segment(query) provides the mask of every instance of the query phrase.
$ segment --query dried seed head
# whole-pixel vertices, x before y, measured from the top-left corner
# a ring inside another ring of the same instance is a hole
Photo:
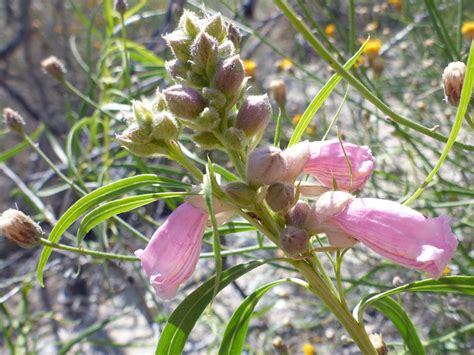
[[[54,56],[50,56],[42,61],[41,64],[42,67],[44,72],[54,78],[58,80],[62,80],[67,71],[62,61],[58,59],[58,58]]]
[[[281,149],[271,146],[255,149],[249,156],[247,170],[247,181],[252,186],[270,185],[280,180],[285,174],[287,170],[287,164],[286,160],[282,155]]]
[[[42,228],[29,217],[20,211],[12,209],[8,209],[0,215],[0,235],[3,235],[21,247],[25,248],[29,248],[37,245],[40,238],[43,234]]]
[[[280,246],[287,255],[291,257],[296,257],[304,253],[308,250],[308,246],[309,238],[308,234],[305,230],[292,226],[288,226],[281,232],[280,237]]]
[[[265,200],[271,209],[276,212],[280,212],[292,206],[295,198],[294,187],[292,184],[278,183],[271,184],[268,189],[265,198]]]
[[[286,103],[286,86],[283,80],[273,80],[270,85],[271,89],[272,96],[276,103],[280,106],[284,106]]]
[[[452,62],[445,68],[442,76],[445,98],[446,101],[453,106],[458,106],[459,104],[465,75],[466,71],[466,65],[462,62]]]
[[[8,128],[10,130],[14,132],[21,133],[22,133],[25,125],[25,121],[19,113],[15,111],[10,108],[5,108],[3,111],[3,116],[5,124]]]
[[[115,9],[119,14],[124,15],[127,10],[128,10],[128,4],[126,0],[115,0],[114,7]]]
[[[384,355],[388,353],[388,350],[385,343],[383,338],[381,334],[375,334],[375,333],[369,335],[370,340],[378,355]]]
[[[246,135],[250,137],[262,133],[265,129],[270,121],[272,116],[272,109],[267,95],[252,96],[248,96],[244,102],[240,107],[236,119],[236,126],[244,131]]]

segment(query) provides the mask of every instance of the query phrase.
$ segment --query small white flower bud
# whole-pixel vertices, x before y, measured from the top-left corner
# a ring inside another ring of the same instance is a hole
[[[42,61],[41,64],[42,67],[44,72],[54,78],[58,80],[62,80],[64,76],[65,73],[67,72],[65,67],[62,61],[60,61],[57,57],[53,56],[50,56]]]

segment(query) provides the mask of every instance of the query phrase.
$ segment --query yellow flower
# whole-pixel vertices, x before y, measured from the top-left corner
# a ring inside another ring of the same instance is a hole
[[[324,31],[326,35],[330,37],[334,37],[335,32],[336,28],[335,24],[329,23],[331,24],[326,25]]]
[[[311,344],[309,343],[305,343],[303,346],[303,351],[304,355],[315,355],[316,353],[315,347]]]
[[[301,119],[302,115],[301,114],[297,114],[293,116],[292,121],[295,125],[297,125]]]
[[[402,6],[402,0],[388,0],[388,4],[398,10],[401,10]]]
[[[365,63],[365,58],[362,56],[360,56],[357,60],[355,64],[354,65],[355,68],[357,68],[364,65]]]
[[[315,135],[316,133],[316,127],[312,126],[308,126],[305,131],[308,135]]]
[[[379,55],[380,50],[382,46],[382,41],[378,39],[373,39],[375,40],[369,40],[364,49],[363,52],[369,59],[373,59]]]
[[[463,24],[461,31],[464,37],[469,40],[474,40],[474,21],[465,21]]]
[[[447,266],[443,269],[442,274],[442,276],[448,276],[451,272],[451,268],[450,270],[449,266]]]
[[[248,59],[246,59],[243,61],[244,69],[246,76],[253,77],[255,76],[257,65],[255,61]]]
[[[277,69],[279,72],[282,71],[291,71],[293,68],[293,64],[290,58],[284,58],[278,62],[277,65]]]

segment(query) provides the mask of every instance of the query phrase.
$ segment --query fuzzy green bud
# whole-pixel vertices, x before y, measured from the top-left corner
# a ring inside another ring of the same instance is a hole
[[[298,228],[293,226],[288,226],[281,232],[280,237],[280,246],[287,255],[291,257],[297,257],[304,253],[308,251],[308,247],[309,237],[308,233],[303,229]]]
[[[184,62],[188,61],[190,58],[190,47],[193,40],[182,31],[175,31],[164,36],[164,38],[171,49],[176,58]]]
[[[266,193],[265,200],[271,209],[276,212],[280,212],[285,210],[289,208],[294,204],[295,194],[294,190],[294,186],[290,184],[280,183],[273,183],[268,189]]]
[[[204,87],[202,93],[203,91],[203,96],[209,103],[209,105],[215,107],[216,109],[220,109],[224,107],[226,103],[226,97],[218,90],[210,88]]]
[[[199,116],[199,120],[198,121],[199,125],[200,125],[207,130],[211,130],[217,127],[220,121],[220,116],[217,110],[212,107],[206,107]]]
[[[204,25],[203,30],[211,36],[212,36],[217,39],[218,42],[222,42],[226,36],[226,32],[221,14],[216,14],[208,19]]]
[[[195,37],[200,31],[201,30],[200,25],[200,19],[192,12],[185,10],[182,15],[179,22],[179,27],[184,31],[191,37]]]
[[[205,132],[200,132],[192,136],[193,141],[202,149],[207,150],[218,149],[222,149],[223,147],[219,140],[218,139],[213,133],[208,131],[203,131]]]
[[[180,85],[175,85],[168,88],[163,91],[163,95],[166,101],[169,110],[175,115],[180,118],[189,119],[195,119],[202,111],[205,107],[206,103],[200,94],[195,90],[191,88]]]
[[[224,58],[230,57],[236,54],[237,52],[233,43],[229,40],[225,40],[222,44],[218,46],[218,53],[219,57]]]
[[[245,73],[242,61],[240,59],[237,55],[224,60],[218,67],[215,76],[215,87],[219,90],[226,95],[231,97],[236,96],[239,94],[245,78]]]
[[[145,106],[143,102],[136,100],[132,102],[132,109],[134,118],[137,123],[140,127],[150,127],[152,123],[153,119],[153,113],[150,109]]]
[[[236,126],[244,131],[246,135],[250,137],[259,134],[264,131],[271,119],[272,115],[272,109],[267,95],[252,96],[248,96],[239,109],[236,119]]]
[[[175,118],[173,117],[171,113],[164,111],[159,112],[154,116],[151,129],[151,134],[155,139],[165,141],[176,140],[179,133],[179,125]]]
[[[245,134],[241,129],[233,127],[229,127],[224,133],[225,139],[230,149],[237,150],[238,150],[242,149],[245,145],[247,141]]]
[[[250,209],[254,206],[257,198],[257,194],[255,190],[248,185],[242,182],[233,182],[226,185],[223,189],[225,193],[232,201],[234,203],[239,207],[243,208]]]
[[[270,185],[280,180],[285,175],[287,168],[287,163],[280,149],[272,146],[265,147],[262,147],[255,150],[249,155],[247,170],[247,182],[252,186]]]
[[[176,59],[175,60],[167,61],[165,62],[165,66],[166,70],[170,76],[175,80],[173,81],[182,82],[186,81],[187,77],[188,70],[190,69],[188,65],[184,62],[180,60]]]
[[[193,62],[199,67],[204,68],[208,77],[212,77],[215,71],[217,60],[217,45],[216,41],[205,32],[201,32],[196,38],[193,43],[191,47],[191,53]]]

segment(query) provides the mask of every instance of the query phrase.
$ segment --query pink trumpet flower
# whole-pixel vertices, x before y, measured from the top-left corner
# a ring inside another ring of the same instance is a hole
[[[374,170],[375,160],[369,148],[365,146],[360,146],[350,143],[343,143],[344,151],[343,150],[340,143],[337,139],[326,141],[310,143],[310,154],[303,171],[314,176],[326,187],[332,189],[334,180],[336,181],[338,190],[349,191],[361,190],[372,175]],[[345,152],[350,163],[352,173],[352,184],[350,180],[350,170],[344,152]]]
[[[335,227],[338,231],[359,241],[379,254],[401,265],[426,272],[429,276],[436,279],[440,277],[443,271],[455,253],[458,242],[450,227],[449,217],[441,216],[434,218],[426,218],[420,213],[408,207],[392,201],[372,198],[349,198],[339,208],[337,201],[346,197],[333,195],[334,199],[325,199],[330,210],[333,205],[335,214],[331,216],[326,215],[321,223],[323,227],[328,226],[331,234],[335,230],[331,227]],[[323,211],[325,206],[317,204],[316,210]],[[340,194],[344,192],[335,192]]]
[[[190,278],[196,267],[199,258],[204,231],[208,220],[208,213],[201,209],[195,207],[189,202],[185,202],[174,211],[170,215],[167,219],[156,231],[149,242],[145,250],[136,250],[135,255],[140,258],[143,267],[148,277],[158,296],[163,299],[170,299],[175,296],[180,285]]]

